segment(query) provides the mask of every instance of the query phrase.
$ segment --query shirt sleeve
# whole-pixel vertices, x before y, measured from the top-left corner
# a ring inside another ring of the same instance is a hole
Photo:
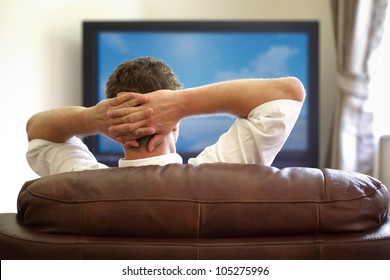
[[[189,159],[188,163],[196,165],[204,163],[214,163],[218,162],[237,163],[256,164],[271,165],[278,152],[279,152],[290,134],[299,116],[302,106],[302,102],[291,100],[275,100],[261,105],[253,109],[249,114],[247,118],[239,118],[226,133],[223,134],[216,143],[208,147],[195,158]]]
[[[63,143],[57,143],[41,139],[35,139],[29,142],[28,150],[26,155],[28,163],[34,172],[41,176],[45,176],[64,172],[79,171],[89,169],[107,168],[107,166],[98,162],[94,156],[89,150],[87,146],[77,137],[73,137]]]

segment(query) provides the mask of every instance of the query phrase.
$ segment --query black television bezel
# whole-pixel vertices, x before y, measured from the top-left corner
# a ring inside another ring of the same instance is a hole
[[[305,151],[281,151],[276,157],[273,166],[280,168],[292,166],[318,167],[319,163],[319,116],[318,112],[319,104],[319,85],[318,81],[319,73],[319,25],[318,21],[85,21],[83,24],[83,59],[83,105],[88,107],[92,106],[98,102],[97,66],[97,34],[102,31],[162,31],[182,31],[189,32],[208,31],[231,32],[281,32],[285,33],[296,32],[303,32],[308,34],[308,49],[309,53],[308,66],[308,79],[306,87],[307,95],[309,123],[308,124],[308,149]],[[84,141],[98,161],[110,166],[117,166],[118,159],[124,154],[118,153],[101,153],[98,149],[98,136],[89,136],[84,138]],[[185,160],[197,154],[181,154]]]

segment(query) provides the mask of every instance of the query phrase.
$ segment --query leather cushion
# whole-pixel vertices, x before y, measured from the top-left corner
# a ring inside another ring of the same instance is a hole
[[[279,169],[266,166],[234,164],[205,164],[198,166],[173,164],[166,166],[153,166],[103,169],[58,174],[26,182],[18,196],[18,217],[24,224],[40,232],[92,236],[113,236],[167,238],[217,238],[250,237],[301,234],[309,235],[316,234],[367,231],[381,225],[386,219],[389,201],[388,189],[376,179],[366,175],[336,170],[299,167]]]

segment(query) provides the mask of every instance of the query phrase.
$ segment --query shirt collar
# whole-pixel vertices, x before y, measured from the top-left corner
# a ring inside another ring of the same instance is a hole
[[[134,167],[150,165],[165,165],[175,163],[183,164],[183,160],[182,158],[179,154],[175,153],[170,153],[168,154],[164,154],[164,155],[146,158],[134,160],[129,160],[123,159],[123,158],[119,160],[118,165],[120,167]]]

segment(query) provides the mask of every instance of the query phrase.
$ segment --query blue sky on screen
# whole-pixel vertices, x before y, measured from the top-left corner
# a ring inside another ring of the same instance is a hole
[[[245,78],[271,78],[291,75],[299,78],[306,86],[308,66],[307,35],[303,33],[261,33],[185,32],[181,33],[159,32],[100,32],[98,39],[99,46],[98,55],[99,95],[101,99],[105,98],[105,84],[108,77],[117,66],[127,60],[139,57],[152,56],[162,60],[171,67],[185,88],[198,86],[230,79]],[[177,147],[179,151],[198,151],[217,141],[219,135],[226,131],[235,119],[228,116],[186,118],[181,124],[179,141]],[[300,118],[289,139],[283,149],[287,150],[292,149],[296,150],[305,149],[307,144],[306,130],[307,106],[304,106]],[[102,149],[112,149],[115,143],[104,139],[100,144]],[[117,151],[122,151],[119,146]]]

